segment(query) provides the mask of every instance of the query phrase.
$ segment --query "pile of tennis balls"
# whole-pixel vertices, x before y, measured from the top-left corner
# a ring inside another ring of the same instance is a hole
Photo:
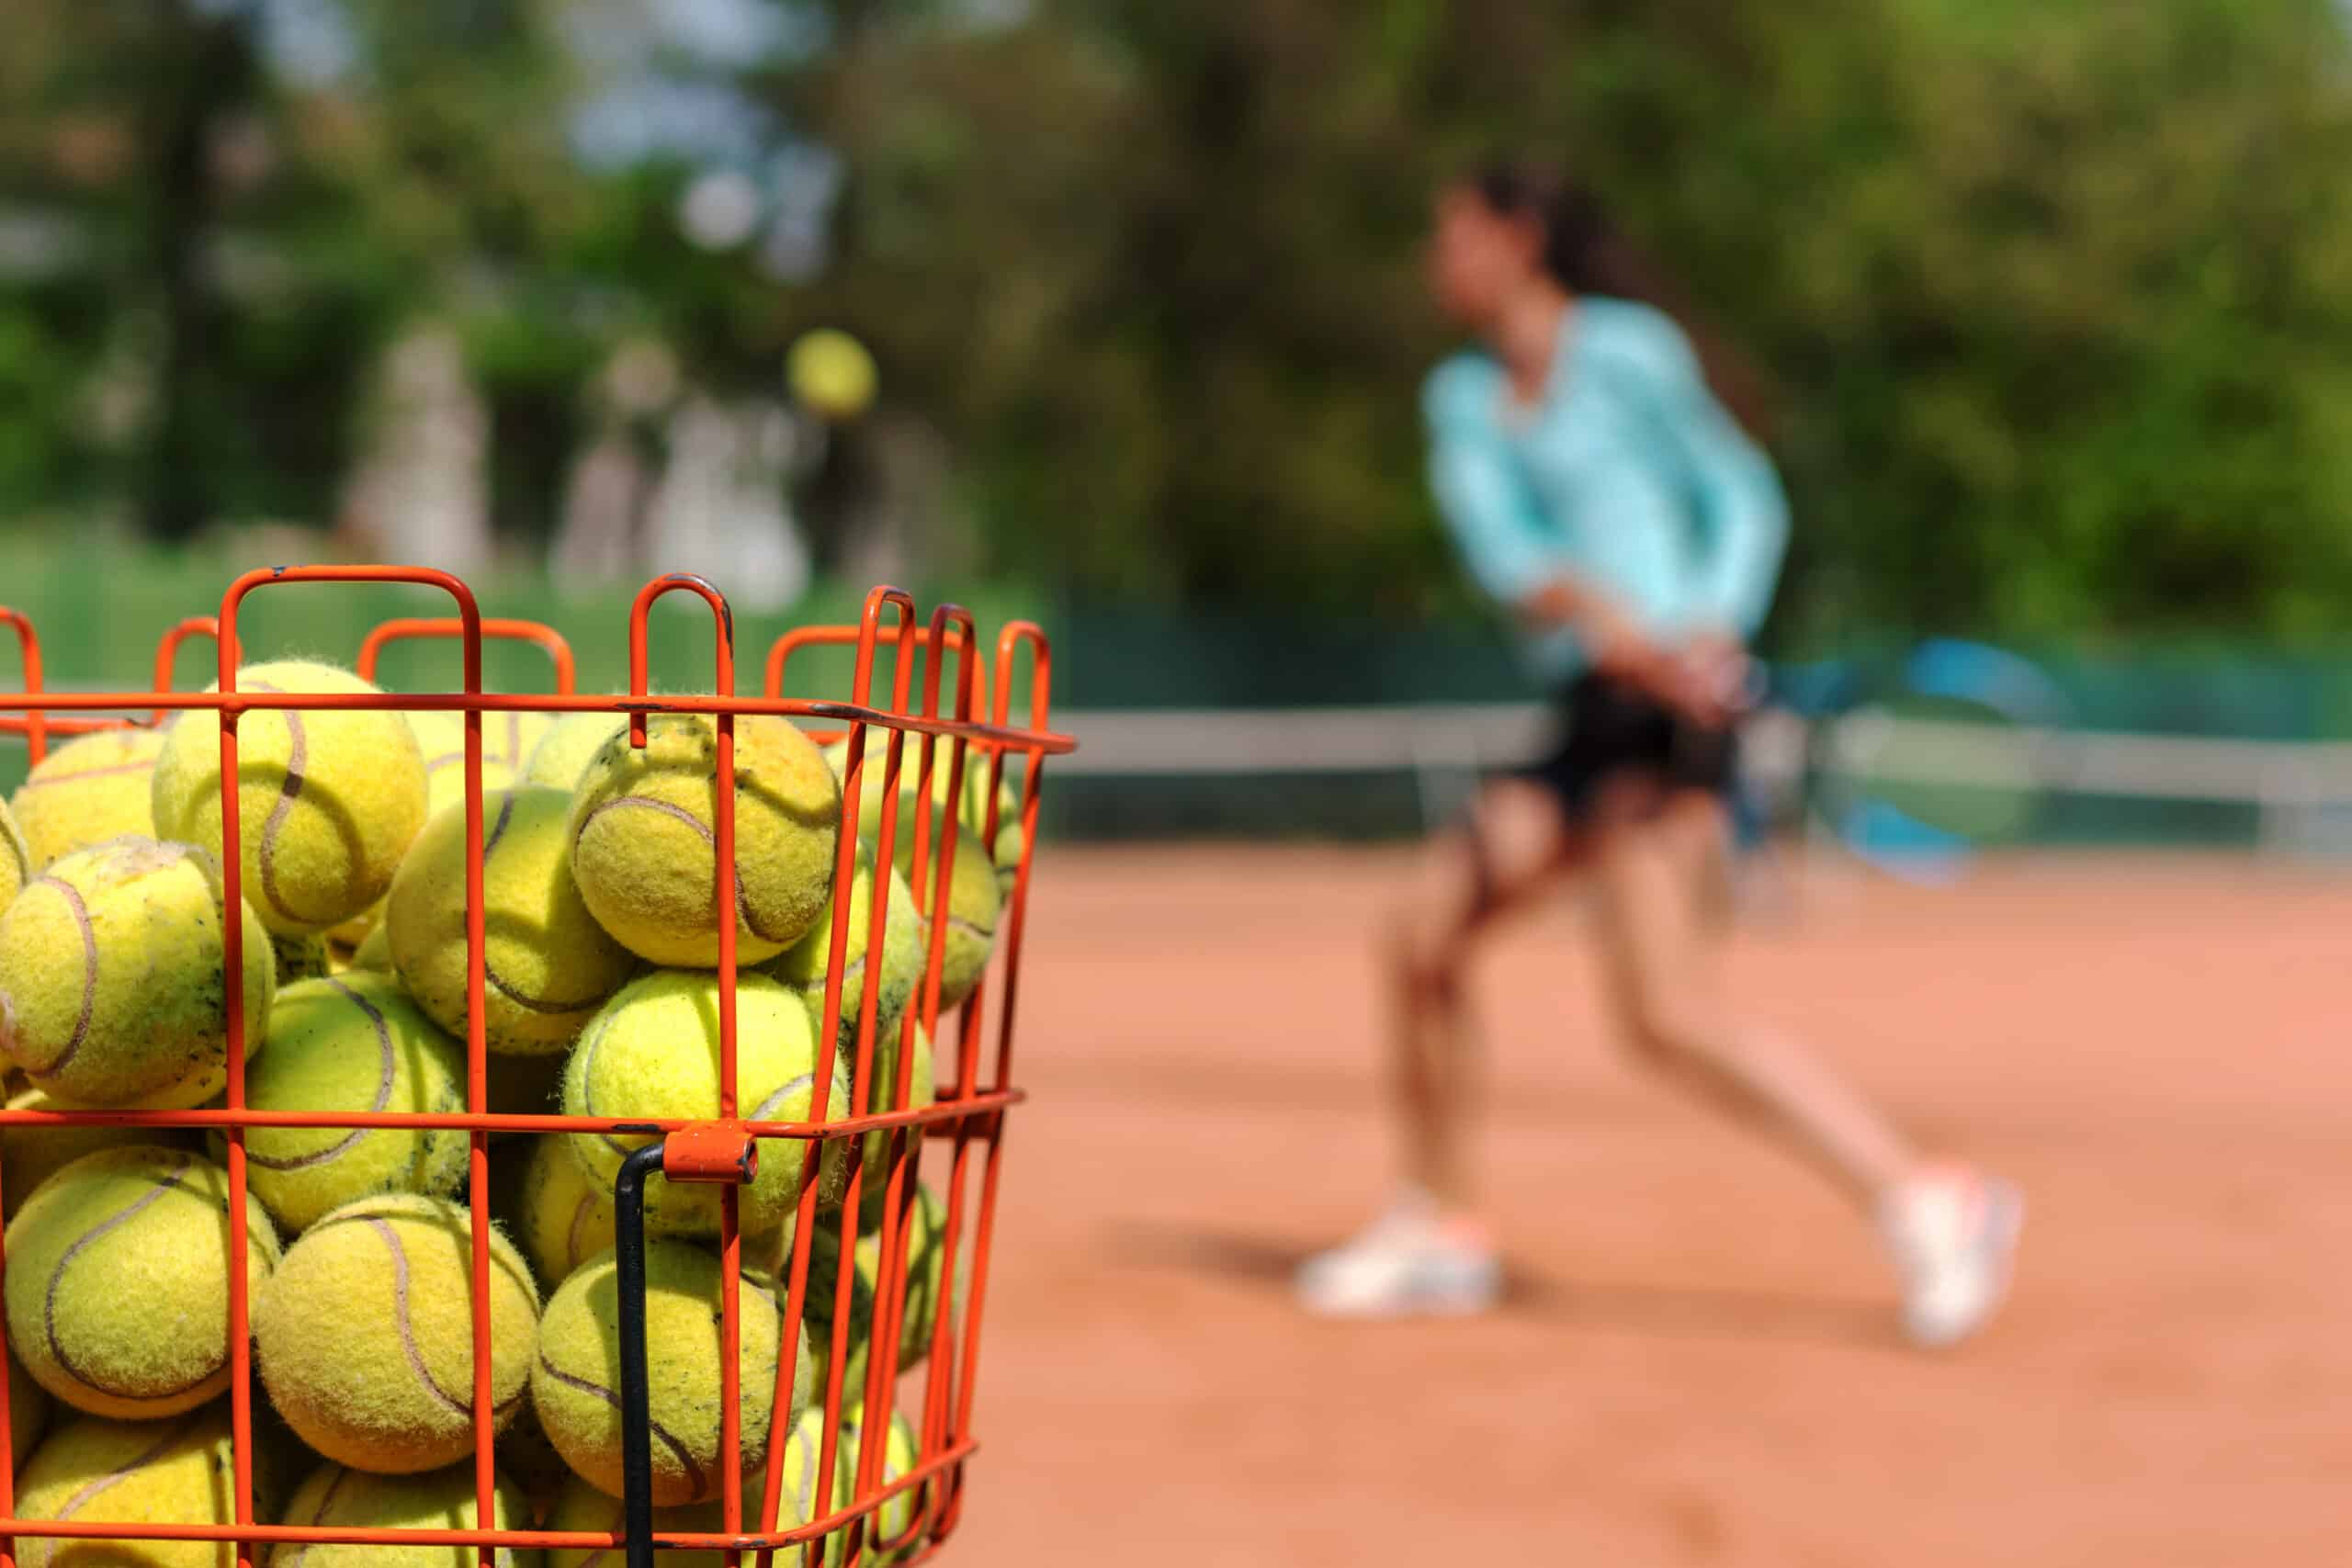
[[[314,1527],[473,1528],[474,1376],[467,1136],[452,1131],[250,1128],[245,1256],[232,1259],[222,1144],[194,1133],[80,1126],[0,1129],[8,1392],[20,1517],[231,1523],[228,1276],[243,1267],[266,1410],[254,1461],[258,1519]],[[217,715],[190,709],[159,729],[104,730],[55,749],[0,811],[0,1043],[15,1108],[184,1108],[221,1102],[229,1064],[224,929],[241,926],[246,1100],[253,1109],[440,1112],[466,1108],[467,969],[463,718],[456,713],[253,709],[239,728],[241,907],[224,907]],[[716,722],[706,715],[654,715],[640,750],[617,716],[499,714],[484,716],[482,840],[490,1109],[624,1119],[714,1117],[718,1108]],[[926,962],[932,929],[907,880],[915,822],[910,763],[893,865],[876,864],[882,788],[877,737],[848,897],[833,886],[842,765],[784,719],[747,715],[735,721],[739,1107],[751,1119],[809,1120],[821,1028],[840,1041],[827,1114],[852,1114],[849,1055],[865,985],[877,987],[872,1107],[893,1102],[901,1028]],[[494,1527],[617,1529],[621,1468],[613,1179],[639,1136],[551,1134],[493,1148],[490,1384],[502,1464]],[[766,1142],[754,1182],[741,1190],[741,1416],[747,1498],[758,1504],[771,1431],[787,1433],[782,1517],[796,1525],[848,1502],[856,1468],[879,1260],[880,1176],[871,1176],[853,1268],[843,1417],[831,1503],[814,1496],[824,1371],[842,1276],[838,1229],[849,1145]],[[717,1529],[720,1475],[719,1189],[652,1179],[647,1195],[654,1495],[666,1529]],[[1021,845],[1009,790],[996,843],[981,844],[987,786],[975,776],[949,875],[940,1004],[954,1007],[979,982]],[[942,1205],[915,1184],[900,1216],[909,1283],[896,1357],[902,1370],[928,1352],[945,1288]],[[54,1539],[34,1544],[47,1568],[76,1562],[227,1568],[227,1544]],[[805,1183],[820,1194],[801,1345],[780,1344],[793,1223]],[[334,665],[286,660],[240,671],[243,691],[360,694],[379,689]],[[470,1564],[468,1549],[312,1546],[272,1551],[433,1568]],[[820,1018],[836,904],[850,921],[839,1015]],[[883,1511],[879,1561],[912,1554],[910,1495]],[[887,1425],[886,1479],[915,1461],[914,1432],[895,1412]],[[909,1103],[934,1095],[929,1040],[915,1028]],[[876,876],[889,886],[882,953],[866,952]],[[779,1359],[790,1349],[789,1410],[774,1410]]]

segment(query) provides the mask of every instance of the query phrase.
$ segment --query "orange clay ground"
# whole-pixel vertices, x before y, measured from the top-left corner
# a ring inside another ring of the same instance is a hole
[[[1406,863],[1394,852],[1281,849],[1052,850],[1038,864],[1016,1074],[1035,1099],[1012,1115],[965,1527],[941,1560],[979,1565],[1457,1564],[2056,1565],[2324,1564],[2352,1559],[2352,874],[2221,858],[1999,863],[1934,892],[1844,874],[1808,881],[1792,913],[1747,922],[1733,964],[1753,1013],[1802,1032],[1929,1143],[2015,1176],[2030,1200],[2019,1287],[2010,1313],[1981,1341],[1942,1358],[1909,1354],[1889,1334],[1889,1291],[1870,1231],[1805,1171],[1628,1071],[1610,1043],[1572,900],[1510,933],[1483,968],[1493,1080],[1483,1166],[1513,1274],[1508,1310],[1477,1323],[1350,1326],[1303,1319],[1285,1287],[1295,1259],[1355,1225],[1380,1198],[1389,1166],[1366,935]]]

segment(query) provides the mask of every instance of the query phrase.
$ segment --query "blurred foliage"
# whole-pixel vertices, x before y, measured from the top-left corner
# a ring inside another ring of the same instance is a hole
[[[289,78],[261,43],[261,7],[221,0],[15,0],[0,66],[0,504],[17,513],[130,504],[152,532],[186,535],[209,518],[329,517],[366,420],[367,373],[397,332],[426,314],[458,324],[492,411],[500,525],[524,539],[545,532],[604,357],[628,333],[662,336],[705,385],[773,387],[784,345],[820,321],[847,325],[877,349],[888,408],[943,431],[985,564],[1103,600],[1410,617],[1465,604],[1423,492],[1414,385],[1446,341],[1420,299],[1418,249],[1430,189],[1498,148],[1556,158],[1599,186],[1712,322],[1767,370],[1800,533],[1776,635],[1810,643],[1871,628],[1961,628],[2022,639],[2214,631],[2316,643],[2352,592],[2352,70],[2342,10],[2325,1],[1826,0],[1804,7],[1701,0],[1289,0],[1150,6],[1083,0],[981,7],[971,0],[753,0],[814,21],[822,46],[765,57],[731,74],[775,139],[813,140],[846,162],[831,265],[808,283],[776,284],[741,253],[695,251],[674,220],[686,161],[585,165],[565,137],[587,71],[565,30],[617,0],[340,0],[359,63],[325,85]],[[47,231],[74,263],[11,270],[8,256]]]

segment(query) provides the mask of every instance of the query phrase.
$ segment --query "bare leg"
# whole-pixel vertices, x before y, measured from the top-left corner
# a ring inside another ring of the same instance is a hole
[[[1394,1029],[1394,1089],[1403,1134],[1405,1177],[1447,1211],[1466,1211],[1474,1197],[1465,1152],[1466,1125],[1476,1090],[1477,1039],[1463,986],[1463,971],[1479,938],[1505,915],[1526,907],[1577,863],[1580,847],[1552,792],[1526,781],[1501,780],[1482,790],[1463,824],[1430,840],[1412,896],[1392,917],[1383,958]]]
[[[1723,995],[1716,946],[1697,890],[1711,858],[1719,853],[1726,825],[1721,803],[1699,792],[1685,792],[1648,813],[1635,798],[1604,803],[1593,858],[1603,904],[1602,942],[1612,1000],[1634,1044],[1652,1065],[1737,1119],[1767,1134],[1825,1171],[1865,1209],[1874,1208],[1917,1164],[1912,1148],[1877,1111],[1794,1043],[1736,1018]]]

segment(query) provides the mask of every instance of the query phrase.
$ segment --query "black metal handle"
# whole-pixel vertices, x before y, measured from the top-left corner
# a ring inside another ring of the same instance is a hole
[[[664,1144],[658,1139],[624,1157],[616,1184],[616,1235],[623,1493],[627,1568],[655,1568],[651,1489],[650,1391],[645,1301],[647,1286],[644,1226],[644,1186],[647,1176],[662,1171]]]

